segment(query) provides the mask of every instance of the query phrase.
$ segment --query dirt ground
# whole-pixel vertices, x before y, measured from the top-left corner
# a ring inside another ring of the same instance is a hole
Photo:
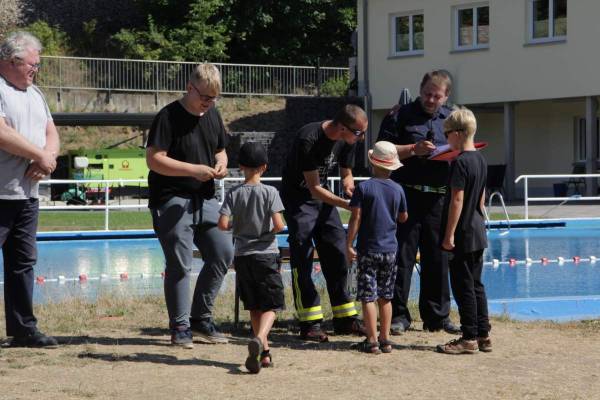
[[[158,326],[133,327],[127,320],[127,316],[101,316],[93,328],[83,327],[76,334],[57,336],[62,346],[52,350],[0,348],[0,399],[250,399],[254,398],[293,399],[545,399],[600,399],[600,322],[596,321],[563,325],[548,323],[522,323],[500,320],[493,321],[494,352],[450,357],[434,352],[435,345],[453,338],[445,333],[429,333],[413,330],[395,338],[396,345],[392,354],[366,355],[348,349],[358,338],[347,336],[331,337],[330,343],[318,344],[302,343],[286,326],[287,322],[279,323],[272,335],[275,368],[263,370],[257,375],[248,374],[243,366],[248,338],[245,329],[232,334],[230,345],[214,345],[197,343],[192,350],[170,347],[167,331]]]

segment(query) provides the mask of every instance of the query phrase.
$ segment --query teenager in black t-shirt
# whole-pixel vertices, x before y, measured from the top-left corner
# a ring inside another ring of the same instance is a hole
[[[481,279],[483,264],[483,251],[488,246],[484,222],[484,206],[487,165],[482,155],[475,149],[473,139],[476,129],[476,121],[472,111],[463,108],[455,111],[446,119],[444,126],[449,145],[452,149],[462,151],[452,163],[448,187],[450,192],[446,197],[442,223],[443,240],[441,245],[444,250],[450,252],[449,261],[450,278],[452,290],[459,309],[462,337],[437,347],[438,351],[450,354],[473,353],[479,351],[491,351],[492,347],[489,332],[490,328],[485,289]]]
[[[327,174],[337,161],[339,167],[344,193],[350,198],[354,189],[352,172],[355,143],[363,138],[368,125],[366,114],[359,106],[346,105],[336,115],[334,119],[307,124],[298,131],[287,157],[287,162],[282,173],[281,197],[285,208],[284,215],[289,229],[290,262],[292,270],[294,301],[301,327],[301,339],[316,341],[327,341],[328,337],[320,326],[323,316],[320,299],[312,280],[314,243],[318,252],[322,270],[327,283],[334,321],[334,332],[341,334],[353,333],[364,334],[364,328],[358,320],[354,302],[347,288],[349,266],[347,262],[345,245],[346,235],[336,207],[349,208],[349,200],[343,199],[331,192],[326,184]]]
[[[148,177],[150,198],[149,207],[152,213],[154,229],[161,244],[166,262],[164,286],[166,303],[169,316],[172,344],[189,348],[193,347],[192,330],[203,339],[215,343],[227,343],[227,338],[217,330],[212,317],[213,304],[227,270],[233,259],[232,236],[217,229],[219,205],[215,197],[214,179],[224,178],[227,174],[226,133],[220,115],[214,107],[221,89],[219,70],[213,64],[201,64],[193,71],[187,86],[187,91],[181,99],[166,106],[156,115],[151,128],[147,144],[146,157],[150,172]],[[193,299],[190,305],[190,274],[192,265],[194,243],[201,252],[204,264],[197,281]]]

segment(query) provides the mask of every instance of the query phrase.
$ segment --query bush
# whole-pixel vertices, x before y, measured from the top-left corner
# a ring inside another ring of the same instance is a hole
[[[63,56],[69,54],[69,40],[65,32],[61,30],[59,26],[52,26],[44,21],[38,20],[22,28],[24,30],[31,33],[39,39],[44,48],[42,52],[43,55],[58,56]]]
[[[342,97],[346,96],[349,86],[349,79],[347,75],[337,78],[330,79],[322,83],[320,90],[320,95],[323,96],[338,97]]]

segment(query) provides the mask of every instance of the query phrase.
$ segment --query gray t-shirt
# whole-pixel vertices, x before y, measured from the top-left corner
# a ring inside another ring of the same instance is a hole
[[[230,189],[227,193],[219,214],[233,216],[233,236],[235,240],[235,255],[240,256],[261,253],[279,253],[276,237],[272,232],[273,227],[272,214],[283,211],[284,208],[277,190],[271,186],[260,184],[248,184],[244,183]]]
[[[13,128],[28,141],[38,147],[43,148],[46,143],[46,130],[47,124],[52,118],[47,104],[41,91],[34,85],[28,87],[25,91],[17,89],[0,76],[0,117],[4,118],[6,124]],[[18,200],[38,197],[38,182],[24,177],[31,160],[12,154],[0,149],[0,195],[0,199],[9,200]]]

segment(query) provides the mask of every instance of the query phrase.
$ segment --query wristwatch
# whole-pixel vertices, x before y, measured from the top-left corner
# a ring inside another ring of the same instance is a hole
[[[414,144],[411,146],[410,153],[409,152],[410,156],[416,156],[416,154],[415,150],[416,144]]]

